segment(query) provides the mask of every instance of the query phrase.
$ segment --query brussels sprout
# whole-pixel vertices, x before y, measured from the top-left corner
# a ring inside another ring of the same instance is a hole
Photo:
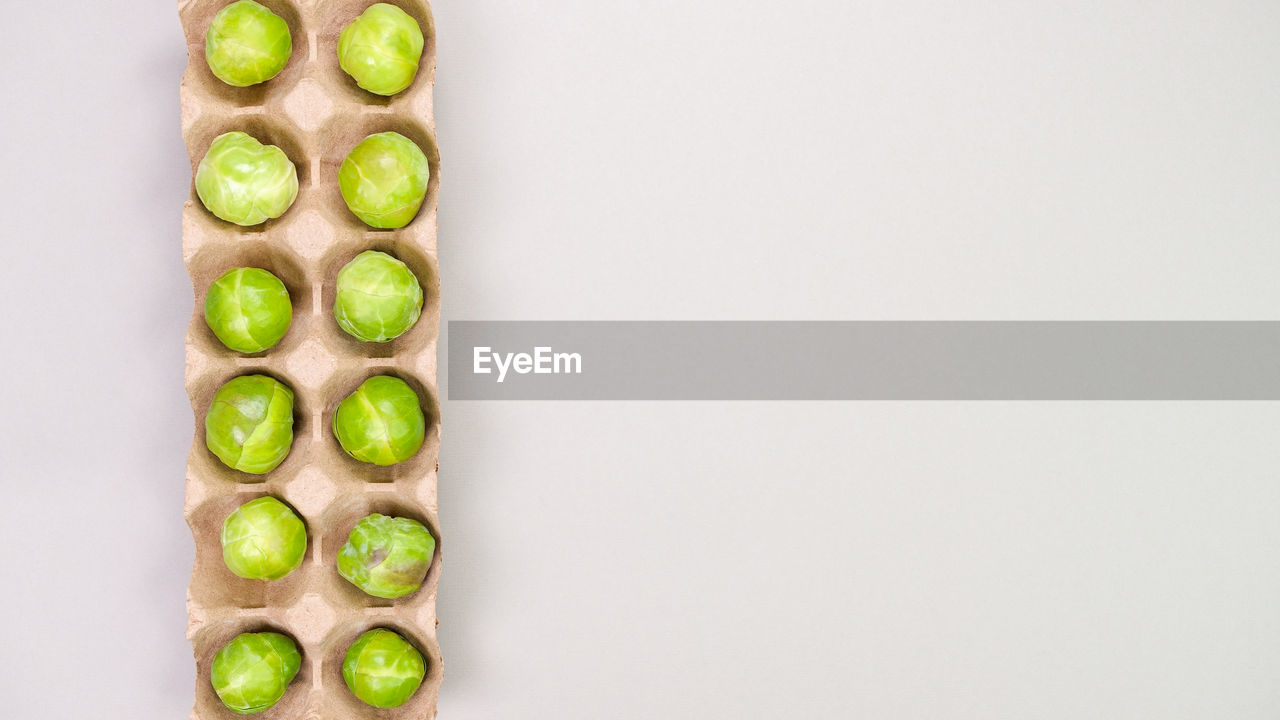
[[[278,466],[288,454],[293,438],[293,392],[289,387],[271,377],[260,375],[247,375],[231,379],[218,390],[205,418],[207,447],[229,468],[253,474],[264,474]]]
[[[395,708],[406,702],[420,686],[426,671],[425,661],[421,653],[399,634],[387,629],[374,629],[363,634],[348,648],[342,667],[343,678],[354,695],[367,704],[380,708]]]
[[[296,199],[299,189],[296,167],[279,147],[263,144],[245,133],[234,131],[216,137],[198,166],[195,179],[197,194],[207,209],[217,217],[241,226],[252,226],[283,215]]]
[[[426,526],[409,518],[390,517],[374,513],[360,520],[352,530],[346,544],[338,551],[337,566],[341,576],[371,596],[390,599],[406,596],[418,590],[426,576],[432,560],[436,543]]]
[[[271,272],[258,268],[235,268],[222,275],[210,287],[205,300],[205,319],[211,330],[230,349],[244,353],[260,352],[276,345],[290,327],[292,309],[289,294],[283,283]]]
[[[417,71],[424,44],[424,37],[416,20],[397,6],[383,3],[373,5],[342,30],[338,46],[339,63],[342,69],[354,79],[361,88],[378,95],[389,96],[396,94],[411,86]]]
[[[205,58],[213,74],[228,85],[244,87],[267,81],[277,75],[286,66],[292,51],[292,39],[287,23],[264,6],[252,0],[239,0],[223,8],[215,15],[206,33]]]
[[[227,708],[238,714],[253,714],[267,710],[282,698],[301,666],[301,656],[294,641],[285,635],[273,632],[241,633],[216,653],[211,666],[211,681],[216,693]]]
[[[404,227],[416,216],[425,198],[430,172],[427,158],[421,149],[411,140],[395,132],[382,132],[366,137],[350,151],[341,164],[338,175],[340,191],[349,209],[368,226],[381,229],[392,229]]]
[[[403,262],[385,253],[365,250],[343,267],[337,275],[334,314],[340,327],[358,340],[369,342],[387,342],[410,330],[419,318],[423,304],[423,291],[415,275]]]
[[[425,418],[417,394],[401,379],[388,376],[375,376],[368,379],[338,405],[333,418],[333,431],[345,451],[356,460],[382,466],[392,465],[408,459],[422,446],[425,435]]]
[[[307,538],[305,525],[288,505],[272,497],[261,497],[243,504],[226,518],[221,535],[224,562],[233,573],[242,578],[260,580],[276,580],[284,577],[300,566],[306,551]]]

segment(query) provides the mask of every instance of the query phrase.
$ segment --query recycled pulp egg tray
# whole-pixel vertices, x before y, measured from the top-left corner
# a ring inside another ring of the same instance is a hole
[[[217,80],[204,61],[204,36],[213,16],[232,0],[181,0],[178,7],[190,58],[180,88],[182,130],[193,172],[215,137],[237,129],[284,150],[297,167],[300,190],[295,203],[282,217],[248,229],[218,219],[204,208],[192,187],[181,219],[183,256],[192,281],[196,302],[186,338],[186,386],[195,417],[195,431],[186,471],[185,515],[195,540],[195,561],[188,593],[189,631],[197,672],[193,720],[227,720],[240,717],[223,706],[210,684],[210,668],[215,652],[239,633],[272,630],[292,636],[303,655],[301,670],[280,702],[257,716],[266,720],[433,719],[443,670],[436,634],[436,598],[440,565],[437,482],[440,429],[437,395],[437,348],[440,312],[437,224],[439,155],[435,140],[432,99],[436,53],[432,14],[425,0],[391,0],[416,19],[426,39],[419,70],[412,87],[389,99],[365,92],[338,67],[338,33],[376,0],[258,0],[288,23],[295,47],[285,69],[258,87],[236,88]],[[236,375],[270,374],[295,392],[295,439],[286,461],[266,475],[251,475],[227,468],[205,447],[203,420],[218,387]],[[422,210],[408,226],[397,230],[370,229],[348,210],[338,190],[337,171],[344,156],[366,135],[391,130],[412,139],[429,158],[430,180]],[[389,468],[363,464],[345,454],[330,430],[335,406],[369,377],[380,374],[401,377],[421,396],[428,423],[425,444],[413,458]],[[361,343],[340,330],[332,314],[336,274],[345,263],[369,248],[384,251],[406,263],[422,283],[425,299],[421,318],[409,332],[388,343]],[[371,512],[413,518],[425,524],[438,541],[436,554],[422,589],[405,598],[386,600],[366,595],[337,575],[336,554],[357,521]],[[277,347],[247,356],[225,348],[203,322],[204,295],[213,280],[232,267],[262,267],[279,277],[289,290],[294,310],[292,326]],[[304,564],[282,580],[267,582],[238,578],[224,566],[219,538],[223,521],[238,505],[265,494],[280,498],[302,516],[309,533]],[[345,650],[362,633],[377,626],[393,629],[414,644],[426,659],[427,675],[415,695],[399,708],[379,710],[352,696],[340,674]]]

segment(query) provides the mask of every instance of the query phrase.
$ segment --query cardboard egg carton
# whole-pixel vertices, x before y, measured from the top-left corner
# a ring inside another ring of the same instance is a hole
[[[265,720],[414,719],[434,717],[443,667],[436,637],[436,596],[440,565],[437,477],[440,436],[436,360],[440,310],[437,228],[439,169],[432,108],[436,40],[429,5],[423,0],[391,0],[417,20],[426,40],[418,74],[411,88],[389,99],[364,92],[339,68],[336,49],[340,30],[376,0],[258,0],[289,23],[294,49],[286,68],[271,81],[249,88],[234,88],[215,78],[204,60],[204,35],[213,16],[232,0],[181,0],[178,7],[190,57],[180,91],[182,129],[193,172],[215,136],[237,129],[284,150],[297,167],[300,189],[296,202],[282,217],[248,229],[219,220],[204,208],[192,188],[182,216],[182,252],[194,287],[194,311],[186,338],[186,384],[195,418],[195,433],[187,466],[185,515],[195,540],[195,562],[188,594],[189,628],[197,666],[194,720],[225,720],[240,717],[223,706],[209,682],[210,666],[215,652],[238,633],[272,629],[293,636],[303,655],[301,670],[280,702],[259,716]],[[295,438],[287,459],[270,474],[255,476],[228,469],[206,448],[203,419],[217,389],[232,377],[256,373],[271,375],[295,390]],[[392,129],[415,141],[428,157],[431,174],[426,199],[416,220],[400,230],[369,229],[347,209],[338,189],[337,169],[348,151],[367,135]],[[410,461],[384,468],[358,462],[345,454],[330,430],[336,405],[371,375],[391,374],[407,381],[422,398],[429,425],[424,446]],[[388,252],[411,267],[426,295],[420,319],[408,333],[386,344],[362,343],[342,332],[332,316],[336,274],[347,261],[369,248]],[[409,517],[424,523],[437,539],[437,550],[423,588],[409,597],[389,601],[366,595],[337,575],[335,556],[356,521],[372,512]],[[203,305],[210,282],[232,267],[262,267],[286,284],[293,304],[292,326],[277,347],[245,356],[225,348],[203,322]],[[308,527],[308,547],[303,565],[281,581],[241,580],[224,566],[219,538],[223,521],[238,505],[267,494],[292,505]],[[342,656],[358,635],[377,626],[393,629],[412,641],[427,661],[427,675],[417,693],[398,709],[378,710],[354,698],[341,677]]]

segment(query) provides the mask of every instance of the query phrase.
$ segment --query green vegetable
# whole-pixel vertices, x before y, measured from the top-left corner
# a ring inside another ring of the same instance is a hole
[[[383,3],[373,5],[342,30],[339,38],[338,53],[340,67],[353,78],[361,88],[378,95],[391,96],[411,86],[417,71],[424,45],[424,37],[416,20],[397,6]]]
[[[406,226],[417,214],[425,198],[430,172],[427,158],[421,149],[411,140],[395,132],[383,132],[368,136],[355,146],[342,162],[338,175],[340,191],[350,210],[367,225],[381,229],[393,229]]]
[[[307,546],[306,528],[302,521],[288,505],[272,497],[261,497],[243,504],[227,517],[222,528],[221,539],[224,560],[228,568],[238,577],[260,580],[276,580],[284,577],[301,565]]]
[[[296,167],[279,147],[263,144],[245,133],[234,131],[216,137],[197,168],[195,183],[198,196],[208,210],[221,219],[242,226],[252,226],[283,215],[297,198],[298,182]]]
[[[230,349],[244,353],[260,352],[276,345],[290,327],[292,307],[289,294],[283,283],[274,274],[259,268],[235,268],[222,275],[210,286],[205,302],[205,319],[211,330]]]
[[[341,269],[337,276],[334,314],[340,328],[359,340],[369,342],[387,342],[410,330],[419,318],[423,304],[423,291],[415,275],[403,262],[385,253],[365,250]]]
[[[372,514],[358,522],[351,532],[347,542],[338,553],[337,564],[340,575],[369,595],[382,598],[399,598],[417,591],[426,577],[437,543],[425,526],[411,519]]]
[[[400,706],[409,699],[422,683],[426,669],[424,658],[417,649],[400,635],[387,629],[374,629],[363,634],[348,648],[342,667],[343,677],[349,689],[363,702],[378,708],[391,708]]]
[[[226,707],[238,714],[254,714],[268,709],[282,698],[301,666],[301,656],[294,641],[285,635],[273,632],[241,633],[216,653],[211,668],[211,681],[216,692]]]
[[[228,85],[244,87],[264,82],[275,76],[286,66],[292,51],[292,39],[287,23],[264,6],[252,0],[239,0],[225,7],[215,15],[206,33],[205,58],[213,74]]]
[[[247,375],[231,379],[218,390],[205,418],[207,447],[228,467],[252,474],[264,474],[278,466],[288,454],[293,438],[293,392],[289,387],[271,377],[260,375]]]
[[[382,466],[395,464],[408,459],[422,446],[425,435],[425,418],[417,394],[401,379],[388,376],[375,376],[368,379],[338,405],[333,418],[333,431],[345,451],[356,460]]]

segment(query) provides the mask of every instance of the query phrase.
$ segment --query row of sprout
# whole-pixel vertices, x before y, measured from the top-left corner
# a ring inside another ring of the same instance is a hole
[[[349,336],[360,342],[387,343],[409,332],[421,317],[426,294],[416,275],[398,258],[381,251],[365,250],[345,264],[336,276],[332,312],[337,325]],[[293,301],[283,281],[270,271],[259,267],[234,267],[225,271],[210,284],[205,295],[204,316],[207,326],[225,347],[238,353],[253,354],[270,350],[284,338],[293,323]]]
[[[195,190],[205,209],[224,221],[248,227],[282,216],[296,200],[299,186],[296,166],[278,146],[264,144],[245,132],[231,131],[215,138],[195,171]],[[269,474],[287,457],[293,441],[294,392],[275,378],[257,374],[235,377],[218,389],[205,417],[205,441],[210,451],[227,467],[251,474]],[[416,217],[425,199],[430,172],[426,155],[412,140],[392,131],[366,136],[344,159],[337,180],[347,208],[363,222],[376,229],[404,228]],[[346,453],[359,461],[384,467],[406,461],[422,448],[427,425],[420,398],[404,380],[381,375],[369,378],[337,406],[331,429]],[[403,262],[385,253],[366,250],[339,271],[333,313],[340,328],[361,342],[385,343],[407,332],[419,319],[424,301],[421,283]],[[379,598],[401,598],[418,591],[426,577],[437,545],[429,530],[417,520],[374,513],[358,521],[337,556],[338,574],[363,592]],[[401,93],[414,83],[425,42],[417,20],[395,5],[378,2],[343,28],[338,45],[338,64],[364,90],[383,97]],[[289,293],[279,278],[263,268],[239,267],[228,270],[209,287],[204,308],[207,325],[226,347],[240,353],[258,353],[273,347],[287,334],[293,314]],[[237,0],[215,14],[205,34],[205,58],[213,75],[232,87],[243,88],[270,81],[287,65],[293,46],[287,22],[254,0]],[[225,519],[220,537],[225,565],[238,577],[270,583],[285,577],[300,567],[307,548],[307,526],[291,507],[272,496],[243,503]],[[260,713],[280,701],[302,664],[295,641],[278,632],[242,633],[218,651],[211,666],[211,684],[226,707],[238,714]],[[396,707],[407,701],[420,686],[427,669],[421,652],[393,630],[376,628],[360,636],[348,649],[341,671],[354,696],[376,708]]]
[[[263,143],[245,131],[234,130],[216,136],[196,167],[195,191],[203,206],[217,218],[242,227],[253,227],[283,216],[297,200],[300,188],[297,167],[281,147]],[[394,130],[367,135],[344,156],[337,173],[339,189],[349,211],[367,226],[377,229],[397,229],[407,226],[417,215],[426,197],[431,172],[427,155],[414,141]]]

